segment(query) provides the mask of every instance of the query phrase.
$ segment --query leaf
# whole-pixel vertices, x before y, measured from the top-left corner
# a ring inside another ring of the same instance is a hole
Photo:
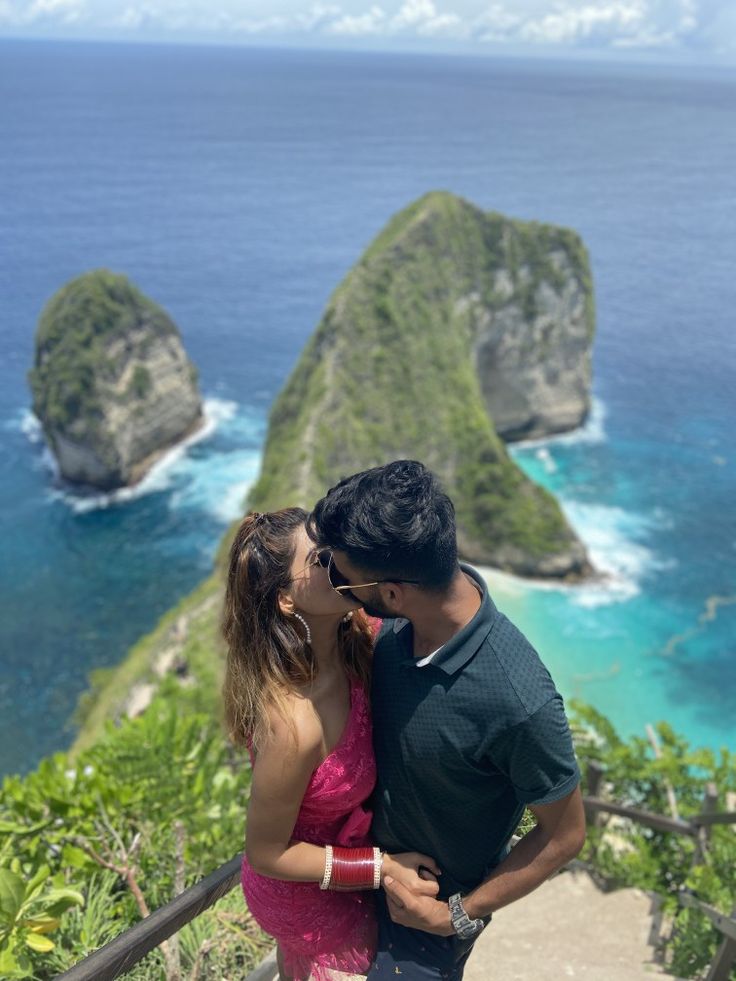
[[[25,885],[21,877],[8,869],[0,869],[0,912],[14,922],[25,898]]]
[[[26,836],[38,833],[52,823],[53,819],[49,818],[31,825],[26,825],[0,820],[0,833],[9,834],[14,834],[18,836]]]
[[[39,898],[48,907],[53,906],[55,911],[60,911],[74,905],[84,906],[85,901],[84,897],[79,891],[69,888],[63,888],[61,889],[53,889]]]
[[[22,925],[26,927],[35,933],[44,934],[51,932],[59,927],[61,920],[57,917],[50,916],[44,913],[30,918],[26,918],[22,921]]]
[[[16,958],[13,951],[8,947],[4,947],[0,946],[0,975],[3,979],[18,978],[22,978],[23,975],[19,961]]]
[[[45,881],[51,873],[51,869],[47,864],[43,864],[36,871],[28,883],[26,889],[26,893],[27,899],[32,899],[41,889]]]
[[[25,942],[28,947],[33,950],[40,953],[45,953],[53,950],[55,945],[54,942],[47,937],[36,933],[28,933],[25,938]]]
[[[81,849],[68,843],[63,846],[62,853],[62,865],[77,868],[85,868],[89,866],[93,863],[89,856]]]

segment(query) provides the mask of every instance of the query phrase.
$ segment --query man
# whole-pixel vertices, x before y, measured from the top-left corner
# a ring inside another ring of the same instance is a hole
[[[434,857],[442,870],[438,897],[418,896],[387,875],[379,900],[379,949],[368,979],[460,979],[475,939],[497,910],[532,891],[579,852],[586,834],[577,767],[562,700],[536,652],[516,627],[496,609],[483,579],[471,566],[458,562],[454,508],[433,474],[419,462],[403,460],[359,473],[338,483],[315,507],[307,526],[317,544],[330,550],[328,573],[333,587],[360,600],[368,614],[385,619],[376,644],[372,688],[374,738],[378,775],[374,801],[373,835],[378,846],[390,852],[419,851]],[[510,851],[508,845],[526,806],[533,812],[537,825]]]

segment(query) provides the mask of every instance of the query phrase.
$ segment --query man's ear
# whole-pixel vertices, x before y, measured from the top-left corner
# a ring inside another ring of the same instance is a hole
[[[294,602],[291,596],[284,592],[280,592],[278,599],[279,608],[284,615],[289,616],[294,614],[295,607]]]
[[[402,589],[400,584],[389,583],[382,583],[378,586],[379,592],[385,605],[397,611],[402,609],[404,598]]]

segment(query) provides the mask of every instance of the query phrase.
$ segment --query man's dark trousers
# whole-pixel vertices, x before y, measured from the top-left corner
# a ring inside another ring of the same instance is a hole
[[[455,981],[462,979],[464,968],[476,938],[463,940],[456,936],[445,937],[410,928],[394,923],[389,916],[385,894],[381,888],[376,896],[379,933],[377,956],[368,974],[368,981],[399,981]]]

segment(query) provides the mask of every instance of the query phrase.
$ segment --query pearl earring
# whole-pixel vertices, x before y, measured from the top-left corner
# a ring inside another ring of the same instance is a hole
[[[303,616],[296,612],[292,615],[302,623],[305,628],[306,632],[306,638],[307,644],[311,644],[311,633],[310,628],[307,622]]]

